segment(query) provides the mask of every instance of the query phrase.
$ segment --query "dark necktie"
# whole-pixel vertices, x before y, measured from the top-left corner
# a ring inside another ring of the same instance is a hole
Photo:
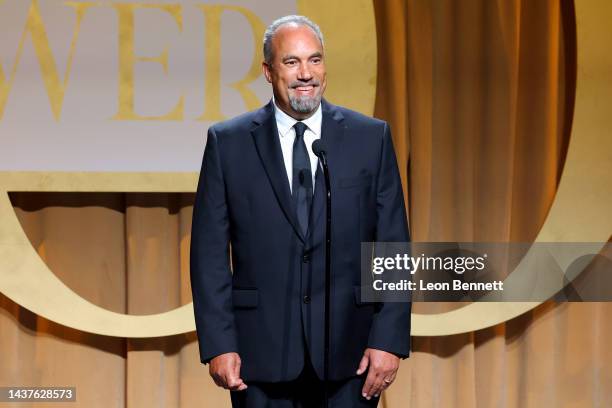
[[[311,166],[307,149],[303,137],[307,127],[303,122],[298,122],[294,125],[295,133],[295,138],[293,146],[293,167],[292,190],[292,196],[296,206],[297,217],[304,237],[307,233],[309,217],[313,193]]]

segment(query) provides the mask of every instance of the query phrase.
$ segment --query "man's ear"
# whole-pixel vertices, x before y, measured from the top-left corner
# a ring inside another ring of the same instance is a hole
[[[267,82],[271,83],[272,82],[271,73],[271,68],[266,61],[262,62],[262,71],[267,81]]]

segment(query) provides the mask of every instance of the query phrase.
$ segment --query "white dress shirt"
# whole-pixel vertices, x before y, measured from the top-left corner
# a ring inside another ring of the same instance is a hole
[[[299,121],[288,115],[277,106],[273,97],[275,112],[275,116],[279,137],[282,152],[290,188],[292,191],[293,165],[293,145],[295,138],[295,129],[292,127]],[[312,152],[312,143],[321,137],[322,116],[321,105],[320,103],[315,113],[308,118],[302,121],[307,127],[303,138],[309,155],[313,184],[313,192],[315,184],[315,174],[318,163],[318,157]]]

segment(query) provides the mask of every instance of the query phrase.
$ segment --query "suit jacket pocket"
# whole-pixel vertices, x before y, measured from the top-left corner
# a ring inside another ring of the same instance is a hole
[[[256,308],[258,305],[258,289],[254,288],[249,289],[232,289],[232,299],[234,308]]]
[[[371,182],[372,177],[369,175],[362,176],[343,178],[339,180],[339,188],[343,189],[346,188],[352,188],[364,186],[369,185]]]

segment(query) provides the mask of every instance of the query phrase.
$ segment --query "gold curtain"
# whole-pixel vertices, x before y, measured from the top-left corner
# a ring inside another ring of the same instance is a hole
[[[571,2],[544,0],[471,0],[467,1],[375,0],[379,48],[376,116],[390,121],[406,193],[413,238],[420,241],[528,241],[534,238],[552,202],[562,167],[571,124],[574,59]],[[381,407],[583,407],[612,405],[612,337],[611,304],[545,304],[528,313],[492,328],[454,336],[414,338],[412,357],[402,363],[397,381],[384,396]],[[188,258],[193,194],[136,194],[12,193],[15,211],[35,248],[52,270],[72,289],[95,304],[120,313],[143,314],[161,312],[190,302]],[[229,407],[228,393],[216,387],[199,361],[195,333],[158,339],[130,340],[93,335],[66,328],[32,314],[0,295],[0,385],[51,386],[77,386],[78,401],[70,407]],[[415,305],[417,312],[430,313],[458,305]]]
[[[473,0],[467,1],[375,0],[379,50],[376,116],[389,120],[400,165],[406,170],[403,177],[414,241],[530,242],[536,237],[555,195],[570,135],[575,81],[575,22],[572,2],[555,0]],[[607,346],[612,340],[612,325],[604,316],[612,311],[611,303],[555,304],[549,302],[519,317],[492,328],[454,336],[413,338],[413,356],[402,363],[398,379],[384,398],[384,407],[591,407],[612,405],[611,352]],[[415,312],[432,313],[462,306],[457,304],[415,304]]]

